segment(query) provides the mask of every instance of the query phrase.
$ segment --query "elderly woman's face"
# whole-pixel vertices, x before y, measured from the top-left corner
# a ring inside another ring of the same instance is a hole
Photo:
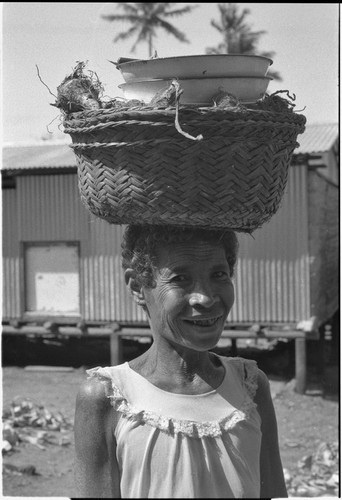
[[[144,296],[152,327],[156,335],[174,343],[196,350],[202,351],[210,349],[216,345],[221,335],[225,321],[230,311],[234,301],[234,290],[230,275],[230,271],[223,246],[213,244],[203,241],[189,242],[159,246],[157,253],[155,280],[156,288],[143,288]]]

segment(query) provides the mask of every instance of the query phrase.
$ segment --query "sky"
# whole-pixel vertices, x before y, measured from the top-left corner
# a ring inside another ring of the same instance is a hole
[[[141,44],[135,52],[130,52],[135,38],[114,44],[113,40],[116,34],[129,28],[127,23],[111,23],[100,18],[102,14],[119,14],[118,3],[48,2],[3,2],[2,7],[2,138],[4,143],[37,141],[43,139],[68,139],[61,128],[61,117],[57,108],[53,107],[58,86],[79,61],[87,61],[87,69],[96,72],[105,89],[105,94],[112,98],[123,97],[123,92],[118,86],[124,82],[122,75],[109,60],[116,61],[120,57],[148,58],[147,44]],[[247,8],[250,12],[246,19],[254,30],[267,32],[259,38],[258,51],[274,51],[272,69],[281,73],[282,81],[271,81],[267,91],[287,90],[296,96],[296,110],[306,115],[308,123],[337,123],[339,118],[339,3],[237,3],[241,10]],[[209,24],[212,19],[219,20],[218,3],[192,3],[197,6],[191,13],[169,20],[188,37],[189,43],[183,43],[159,30],[154,49],[160,57],[205,54],[207,47],[218,45],[221,41],[220,33]],[[179,7],[190,3],[175,3]]]

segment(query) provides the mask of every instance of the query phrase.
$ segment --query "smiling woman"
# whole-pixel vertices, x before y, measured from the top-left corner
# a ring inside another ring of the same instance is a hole
[[[279,452],[276,420],[267,378],[254,361],[215,355],[211,350],[217,345],[234,300],[233,273],[237,255],[238,242],[234,232],[163,226],[127,226],[122,247],[123,265],[126,283],[134,300],[145,310],[154,340],[149,350],[137,358],[117,366],[88,369],[89,380],[81,387],[77,400],[75,421],[76,475],[79,492],[82,497],[165,498],[230,498],[287,497]]]
[[[140,234],[140,242],[145,229],[149,248],[141,246],[137,259],[132,251],[124,252],[125,258],[124,262],[126,282],[138,304],[143,306],[148,317],[156,345],[163,344],[163,339],[197,350],[202,350],[215,347],[221,335],[226,320],[234,301],[234,291],[231,279],[235,263],[237,242],[234,232],[219,233],[214,231],[173,229],[167,226],[160,228],[140,229],[133,226],[126,233],[129,240]],[[153,281],[153,286],[142,286],[141,272],[139,268],[148,258],[152,258],[152,262],[144,271],[150,278],[149,283]],[[129,263],[128,254],[132,257]],[[151,235],[154,243],[151,245]]]

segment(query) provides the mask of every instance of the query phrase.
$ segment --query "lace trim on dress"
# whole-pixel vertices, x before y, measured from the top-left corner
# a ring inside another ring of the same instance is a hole
[[[147,424],[169,434],[180,433],[187,436],[196,438],[209,437],[217,437],[230,430],[238,423],[247,419],[251,411],[256,405],[253,400],[257,387],[257,373],[256,364],[243,363],[241,367],[245,367],[247,373],[245,378],[246,394],[240,409],[237,409],[227,416],[217,421],[209,421],[201,422],[189,420],[175,419],[171,417],[164,416],[145,410],[139,410],[129,403],[115,384],[109,374],[105,372],[103,368],[98,367],[87,370],[88,378],[96,377],[101,382],[108,386],[108,381],[111,380],[112,394],[106,394],[111,401],[112,406],[126,418],[134,421],[138,424]]]

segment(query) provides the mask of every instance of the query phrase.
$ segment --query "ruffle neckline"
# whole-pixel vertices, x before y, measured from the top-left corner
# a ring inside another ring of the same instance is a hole
[[[96,367],[86,371],[89,378],[96,378],[102,383],[106,385],[106,394],[115,410],[119,412],[127,419],[142,425],[149,425],[169,434],[173,434],[180,433],[186,436],[198,438],[207,437],[217,437],[230,430],[238,423],[247,419],[252,409],[256,407],[256,403],[253,400],[255,396],[257,388],[257,375],[258,371],[256,362],[251,360],[247,361],[240,358],[234,358],[234,362],[240,362],[242,369],[245,373],[244,385],[246,389],[245,395],[240,408],[235,410],[227,416],[217,421],[206,421],[202,422],[190,420],[183,420],[157,414],[147,410],[139,410],[129,403],[106,369],[102,367]],[[110,389],[108,387],[108,382],[112,383]]]

